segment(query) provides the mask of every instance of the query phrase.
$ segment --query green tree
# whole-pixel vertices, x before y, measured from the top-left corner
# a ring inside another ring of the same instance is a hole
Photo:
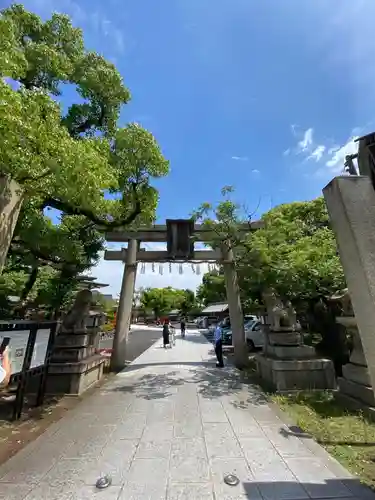
[[[153,220],[158,199],[157,191],[150,185],[151,178],[168,174],[169,166],[152,134],[136,124],[129,124],[122,129],[117,129],[117,122],[122,104],[129,102],[130,94],[115,66],[99,55],[85,49],[81,30],[73,28],[68,17],[60,14],[53,14],[52,18],[44,22],[39,17],[17,4],[1,11],[0,26],[1,45],[6,51],[0,51],[0,128],[2,139],[0,146],[0,177],[18,182],[20,189],[17,196],[34,206],[36,220],[47,207],[59,210],[66,215],[82,216],[94,223],[99,230],[108,230],[133,224],[147,223]],[[75,85],[81,102],[70,106],[65,116],[57,100],[66,83]],[[17,89],[7,83],[5,77],[10,77],[18,85]],[[13,232],[13,225],[8,231]]]
[[[179,304],[179,308],[182,314],[186,316],[190,313],[194,312],[198,309],[198,305],[196,297],[193,291],[188,289],[183,290],[183,291],[181,303]]]
[[[147,311],[152,311],[156,319],[169,310],[171,305],[168,299],[169,298],[164,289],[160,288],[148,288],[143,291],[140,300],[143,308]]]
[[[194,219],[201,222],[213,235],[209,245],[214,248],[220,248],[227,262],[224,272],[225,282],[231,293],[240,295],[240,290],[237,272],[238,260],[241,256],[241,250],[245,244],[245,240],[243,230],[245,221],[244,212],[239,204],[232,200],[233,187],[227,186],[222,189],[223,200],[215,206],[209,203],[204,203],[193,215]],[[234,357],[235,363],[238,368],[244,368],[248,363],[248,358],[244,327],[242,309],[240,301],[236,301],[233,306],[229,302],[231,320],[233,335]],[[250,220],[248,220],[249,233],[251,229]],[[235,307],[236,312],[232,311]]]
[[[206,306],[213,303],[222,302],[227,300],[226,295],[225,281],[223,271],[214,270],[207,273],[203,275],[202,283],[197,290],[197,298],[199,302]]]
[[[103,248],[104,239],[101,233],[97,231],[94,225],[81,216],[62,216],[59,224],[55,226],[48,217],[36,210],[26,202],[23,207],[16,231],[16,235],[13,239],[8,256],[6,270],[21,270],[29,274],[28,278],[20,295],[20,300],[22,307],[19,313],[24,312],[27,306],[27,299],[37,279],[39,272],[46,266],[51,266],[60,271],[64,270],[64,276],[69,270],[69,277],[73,277],[87,270],[99,260],[99,253]]]
[[[188,306],[191,302],[191,291],[178,290],[170,287],[164,288],[147,288],[141,291],[140,298],[141,306],[146,310],[154,312],[155,319],[161,316],[161,315],[169,313],[171,310],[176,309],[180,310],[184,306]]]
[[[296,202],[279,206],[269,211],[262,218],[265,226],[256,232],[248,239],[246,249],[239,264],[239,272],[242,278],[242,285],[253,298],[257,298],[266,287],[273,287],[281,297],[291,300],[296,305],[300,302],[309,301],[332,295],[336,291],[345,286],[344,275],[337,251],[336,241],[333,233],[329,226],[328,214],[322,197],[308,202]]]

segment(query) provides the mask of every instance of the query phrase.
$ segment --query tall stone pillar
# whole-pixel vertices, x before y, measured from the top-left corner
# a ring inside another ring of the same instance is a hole
[[[248,363],[248,350],[245,337],[243,313],[241,303],[237,272],[235,266],[233,250],[223,243],[222,248],[222,256],[223,262],[225,283],[232,331],[232,340],[234,348],[234,353],[235,365],[239,368],[245,367]]]
[[[111,370],[116,371],[120,371],[125,367],[126,357],[126,348],[130,326],[136,275],[137,265],[137,258],[138,244],[137,240],[129,240],[128,245],[121,289],[118,309],[116,319],[116,326],[113,344],[113,350],[111,358]]]
[[[23,201],[22,189],[16,182],[3,176],[0,176],[0,275],[5,264],[8,251],[13,235]]]
[[[369,177],[365,176],[343,176],[335,178],[324,188],[323,192],[337,241],[340,255],[361,339],[373,390],[375,386],[375,192]]]

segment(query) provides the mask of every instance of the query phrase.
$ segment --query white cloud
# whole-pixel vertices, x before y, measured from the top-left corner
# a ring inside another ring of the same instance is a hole
[[[297,145],[294,149],[289,148],[283,152],[283,156],[289,156],[292,152],[298,155],[302,155],[305,157],[304,161],[314,160],[315,162],[319,162],[322,158],[325,153],[327,148],[324,144],[317,144],[314,140],[314,129],[311,127],[307,129],[303,132],[298,132],[296,124],[291,127],[292,134],[298,139]]]
[[[327,153],[329,154],[327,155],[332,155],[334,153],[339,149],[340,149],[340,146],[338,145],[336,145],[328,149]]]
[[[290,126],[292,134],[296,137],[297,135],[298,126],[297,124],[293,124]]]
[[[297,132],[296,126],[293,126],[292,133],[298,140],[297,147],[291,150],[294,154],[302,154],[304,157],[304,161],[313,161],[325,167],[323,168],[319,167],[316,173],[319,175],[325,175],[327,172],[327,167],[330,174],[336,174],[344,171],[345,156],[357,153],[358,149],[358,145],[354,142],[358,137],[359,133],[363,134],[368,127],[368,124],[364,127],[355,127],[350,133],[350,137],[345,143],[341,145],[335,140],[331,139],[324,141],[329,144],[324,144],[322,140],[318,143],[314,141],[314,137],[315,133],[313,128],[311,127],[301,134]]]
[[[298,143],[298,148],[300,152],[306,152],[310,150],[312,146],[313,142],[313,130],[314,129],[310,128],[304,132],[303,137]]]
[[[307,159],[310,160],[314,160],[317,162],[319,162],[323,156],[326,150],[326,146],[322,145],[318,145],[308,157]]]
[[[248,161],[248,157],[244,156],[232,156],[231,159],[237,161]]]
[[[256,175],[260,174],[260,171],[257,169],[253,169],[251,172]]]
[[[345,158],[347,155],[356,154],[358,150],[358,144],[355,142],[356,136],[350,137],[344,145],[338,148],[331,150],[331,155],[330,159],[326,162],[326,166],[332,171],[337,173],[343,170],[345,161]]]

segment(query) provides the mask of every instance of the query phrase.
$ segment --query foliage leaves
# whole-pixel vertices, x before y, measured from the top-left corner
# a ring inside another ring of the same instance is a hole
[[[56,13],[45,21],[18,3],[0,11],[0,165],[0,175],[17,181],[21,188],[23,205],[13,239],[3,282],[3,293],[8,293],[13,275],[14,294],[23,280],[23,295],[33,279],[37,288],[41,268],[51,266],[49,294],[56,294],[55,303],[61,302],[64,289],[74,288],[75,277],[95,263],[103,246],[102,232],[120,227],[148,224],[154,221],[158,194],[151,181],[168,173],[169,165],[152,134],[135,123],[118,129],[121,107],[130,100],[130,93],[116,67],[100,55],[85,49],[82,30],[73,26],[68,16]],[[65,110],[59,101],[67,86],[74,87],[77,93],[76,100]],[[61,213],[59,224],[54,225],[48,216],[47,209],[54,209]]]
[[[345,280],[337,249],[335,238],[329,224],[329,218],[323,198],[318,198],[308,202],[297,202],[281,205],[262,215],[263,227],[255,231],[249,231],[245,237],[240,237],[238,229],[245,221],[239,205],[228,198],[228,190],[224,189],[224,200],[215,207],[208,203],[204,204],[196,213],[199,219],[215,230],[217,236],[211,246],[216,246],[223,240],[229,241],[234,251],[243,302],[248,309],[257,305],[261,300],[261,292],[267,287],[272,287],[281,297],[289,299],[296,303],[328,296],[345,286]],[[219,272],[205,274],[197,295],[205,304],[222,300],[225,291],[223,275]]]
[[[184,315],[196,309],[196,305],[194,293],[190,290],[179,290],[168,287],[166,288],[149,288],[142,290],[139,298],[141,305],[145,311],[152,311],[157,318],[161,315],[167,314],[173,310],[181,310]]]
[[[0,55],[0,77],[12,77],[12,83],[0,79],[0,131],[2,138],[0,149],[0,174],[7,175],[18,181],[25,192],[25,197],[38,198],[41,209],[51,207],[70,215],[83,215],[103,229],[124,226],[132,223],[143,213],[138,223],[150,222],[154,217],[158,194],[149,184],[150,178],[167,175],[169,167],[152,135],[134,123],[120,130],[116,129],[121,107],[130,100],[130,94],[115,66],[99,55],[85,50],[81,30],[73,27],[69,18],[60,14],[53,14],[52,18],[44,22],[39,17],[17,4],[1,11],[0,24],[1,45],[8,50]],[[50,97],[62,94],[65,84],[76,85],[79,102],[72,104],[64,116],[58,102]]]

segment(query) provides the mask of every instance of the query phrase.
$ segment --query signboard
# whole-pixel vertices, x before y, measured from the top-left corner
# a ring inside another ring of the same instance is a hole
[[[3,336],[11,337],[10,338],[9,350],[12,374],[17,373],[21,371],[26,350],[27,342],[29,334],[29,330],[20,330],[8,331],[10,330],[0,332],[0,344]],[[50,331],[49,329],[39,329],[37,333],[36,341],[31,363],[31,367],[41,366],[44,363],[48,342]]]
[[[179,219],[175,220],[171,219],[166,219],[167,231],[167,248],[168,258],[180,260],[190,259],[194,259],[194,242],[193,238],[194,228],[194,221],[190,219]]]

